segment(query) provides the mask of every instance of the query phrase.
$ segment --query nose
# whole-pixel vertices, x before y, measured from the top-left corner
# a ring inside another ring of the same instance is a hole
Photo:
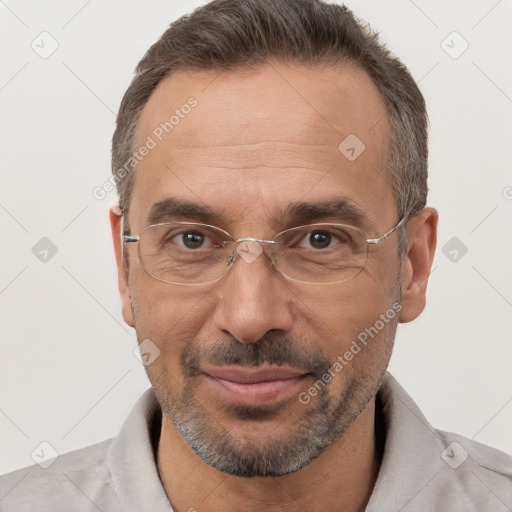
[[[218,300],[214,318],[216,328],[244,343],[254,343],[270,332],[277,333],[284,333],[291,329],[293,322],[293,295],[279,273],[275,272],[265,251],[255,251],[253,246],[244,257],[243,246],[236,256],[235,262],[223,280],[219,283],[217,288]]]

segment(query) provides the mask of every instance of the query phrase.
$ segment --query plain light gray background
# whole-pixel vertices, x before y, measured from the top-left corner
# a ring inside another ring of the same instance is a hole
[[[133,354],[137,338],[122,321],[107,213],[116,200],[115,192],[99,202],[91,193],[110,176],[110,141],[119,102],[143,53],[174,19],[203,3],[199,1],[4,1],[0,2],[1,73],[0,77],[1,155],[0,221],[2,241],[0,256],[0,306],[2,337],[0,348],[0,474],[33,463],[29,454],[45,440],[62,453],[114,436],[137,397],[150,385],[140,364]],[[382,1],[348,1],[358,16],[368,21],[409,67],[425,95],[431,119],[430,204],[440,211],[439,245],[429,290],[427,309],[417,322],[399,327],[391,370],[437,428],[454,431],[512,453],[512,264],[512,183],[510,142],[512,133],[511,2],[491,0],[453,2],[413,0]],[[57,253],[44,264],[31,249],[45,236],[57,247]],[[54,39],[59,47],[45,60],[31,46],[49,52]],[[468,249],[462,257],[461,243]]]

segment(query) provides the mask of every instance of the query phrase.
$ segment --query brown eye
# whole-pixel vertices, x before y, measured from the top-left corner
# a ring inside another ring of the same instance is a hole
[[[183,246],[189,249],[197,249],[201,247],[204,243],[206,238],[204,234],[196,231],[191,231],[180,234],[175,238],[178,244]]]
[[[313,231],[309,236],[309,243],[312,248],[317,249],[322,249],[328,247],[331,243],[332,239],[332,235],[325,231]]]
[[[324,229],[314,229],[302,233],[296,247],[303,249],[307,249],[320,250],[342,246],[347,240],[345,236],[343,236],[342,232],[334,232]]]

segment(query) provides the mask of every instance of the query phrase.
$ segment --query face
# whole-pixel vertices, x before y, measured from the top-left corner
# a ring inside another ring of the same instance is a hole
[[[398,255],[398,232],[370,249],[365,268],[357,277],[344,283],[315,285],[288,280],[272,266],[267,248],[253,260],[238,258],[218,282],[201,286],[185,286],[160,282],[143,271],[135,244],[126,244],[130,271],[119,271],[125,320],[136,329],[139,342],[149,339],[161,353],[146,369],[170,428],[175,428],[200,458],[219,470],[239,476],[283,475],[301,469],[331,446],[374,398],[388,365],[400,311],[402,263]],[[235,239],[247,237],[270,240],[280,231],[305,224],[336,223],[356,225],[370,238],[377,238],[399,221],[390,181],[383,167],[389,128],[385,107],[376,87],[365,73],[355,68],[322,69],[275,64],[238,72],[179,72],[159,85],[144,108],[138,126],[136,147],[142,146],[150,136],[157,144],[137,165],[128,219],[131,234],[137,235],[152,222],[195,222],[213,225],[231,233]],[[351,133],[365,145],[344,153],[337,148]],[[174,112],[176,118],[167,133],[162,127]]]

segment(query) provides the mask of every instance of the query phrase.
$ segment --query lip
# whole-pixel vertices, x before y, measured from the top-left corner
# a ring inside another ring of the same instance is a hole
[[[240,405],[264,405],[282,400],[298,390],[310,373],[296,369],[273,366],[254,368],[235,366],[224,366],[222,367],[210,367],[202,369],[204,375],[213,391],[228,400]]]

